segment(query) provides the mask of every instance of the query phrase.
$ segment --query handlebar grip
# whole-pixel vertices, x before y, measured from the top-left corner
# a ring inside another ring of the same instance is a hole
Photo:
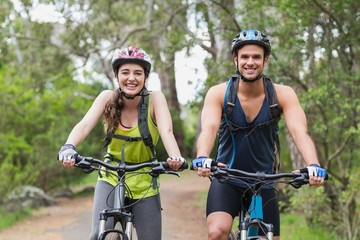
[[[76,153],[77,154],[75,154],[70,158],[75,159],[75,164],[79,163],[80,161],[84,159],[84,157]]]
[[[188,165],[187,161],[184,161],[178,170],[184,170],[188,169]],[[167,162],[165,162],[164,161],[163,166],[165,169],[170,169],[170,168]]]
[[[188,169],[188,164],[186,160],[182,163],[182,164],[180,168],[181,170],[185,170]]]

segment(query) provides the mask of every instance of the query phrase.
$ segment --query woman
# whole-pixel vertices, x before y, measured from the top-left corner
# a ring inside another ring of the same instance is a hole
[[[60,150],[58,157],[65,167],[74,166],[74,159],[70,159],[76,153],[75,148],[88,136],[102,116],[104,116],[106,133],[105,145],[107,146],[107,153],[105,160],[116,164],[123,159],[128,163],[134,163],[145,162],[153,159],[155,153],[151,144],[156,145],[159,135],[169,156],[167,161],[172,169],[177,170],[185,160],[181,156],[177,143],[173,134],[172,120],[163,92],[148,92],[145,86],[151,67],[151,60],[148,54],[142,49],[135,47],[128,47],[114,51],[112,65],[119,87],[116,91],[106,90],[100,93],[84,117],[72,130],[65,144]],[[138,174],[126,179],[126,183],[131,191],[127,194],[134,200],[142,199],[133,207],[134,218],[138,239],[161,239],[161,209],[159,191],[158,187],[149,187],[152,183],[152,178],[147,174]],[[97,239],[99,214],[101,210],[108,208],[108,197],[118,180],[104,169],[99,172],[99,177],[95,190],[91,239]],[[148,97],[147,125],[152,139],[150,146],[138,137],[141,136],[138,124],[139,115],[138,106]],[[138,141],[125,141],[129,138],[138,138]]]

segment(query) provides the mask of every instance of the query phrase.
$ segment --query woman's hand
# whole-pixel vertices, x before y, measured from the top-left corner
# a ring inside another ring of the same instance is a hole
[[[77,153],[75,149],[74,145],[70,144],[66,144],[62,146],[58,154],[58,160],[63,162],[64,167],[71,167],[75,165],[75,161],[74,157]]]
[[[172,156],[167,159],[167,163],[168,163],[170,168],[176,171],[179,170],[182,165],[185,161],[185,159],[184,158],[180,156],[181,157],[176,156]]]

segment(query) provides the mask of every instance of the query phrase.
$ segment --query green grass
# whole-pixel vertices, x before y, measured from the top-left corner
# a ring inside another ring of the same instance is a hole
[[[94,172],[90,174],[85,174],[85,176],[72,184],[70,187],[74,193],[75,197],[79,197],[92,195],[93,193],[93,191],[85,191],[83,190],[89,187],[95,187],[95,183],[96,185],[98,175],[97,172]]]
[[[98,175],[96,171],[89,174],[82,174],[85,176],[74,182],[73,183],[71,187],[78,188],[85,185],[85,186],[90,185],[94,186],[96,183]]]
[[[318,228],[310,228],[307,224],[305,219],[302,215],[288,214],[281,214],[281,222],[280,220],[281,228],[281,239],[284,240],[290,239],[293,240],[301,240],[305,239],[318,240],[329,240],[327,239],[336,240],[341,240],[341,239],[332,234],[327,230]]]
[[[2,208],[0,208],[0,217],[1,215],[0,222],[0,231],[10,227],[14,225],[14,224],[23,220],[29,217],[32,213],[31,209],[26,208],[21,211],[13,212],[10,213]]]
[[[330,233],[327,230],[318,228],[310,228],[307,226],[305,218],[301,215],[289,214],[281,214],[280,219],[281,217],[281,223],[280,221],[281,227],[281,240],[302,240],[306,239],[317,240],[341,240],[341,239]],[[236,230],[238,226],[238,218],[235,219],[232,229]]]
[[[0,231],[8,228],[16,224],[16,223],[26,219],[32,216],[33,212],[34,211],[28,208],[14,212],[9,212],[4,209],[0,207]],[[97,176],[98,176],[96,172],[91,173],[93,174],[86,174],[84,177],[77,181],[73,183],[70,187],[74,193],[74,197],[79,197],[92,195],[94,193],[91,191],[84,191],[85,188],[95,186],[97,180]]]

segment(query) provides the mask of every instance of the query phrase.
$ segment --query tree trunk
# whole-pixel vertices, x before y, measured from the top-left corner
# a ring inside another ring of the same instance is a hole
[[[164,51],[164,47],[167,46],[167,42],[168,40],[165,35],[166,32],[162,32],[160,36],[153,41],[157,41],[153,44],[158,48],[154,50],[153,54],[157,57],[154,58],[157,60],[157,68],[156,70],[159,76],[162,91],[167,99],[173,123],[174,134],[181,152],[183,156],[187,156],[186,149],[184,145],[184,133],[182,123],[180,116],[181,110],[180,104],[177,97],[177,93],[175,79],[175,52],[168,53]]]

